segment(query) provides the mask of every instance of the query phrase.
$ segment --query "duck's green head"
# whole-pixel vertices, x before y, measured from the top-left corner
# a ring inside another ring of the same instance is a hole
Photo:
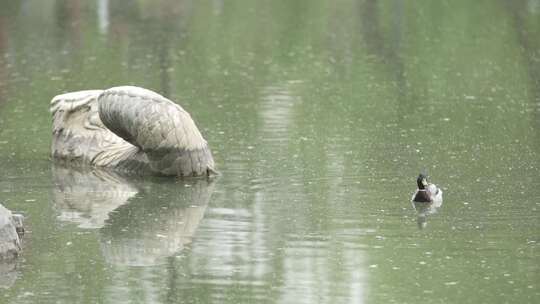
[[[427,179],[427,175],[420,173],[417,179],[417,184],[419,189],[425,189],[425,188],[428,184]]]

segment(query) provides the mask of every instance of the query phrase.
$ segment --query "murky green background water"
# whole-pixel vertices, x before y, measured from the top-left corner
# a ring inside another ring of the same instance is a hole
[[[540,1],[247,1],[66,1],[29,1],[1,1],[0,14],[0,202],[28,216],[24,253],[12,272],[1,276],[0,303],[430,303],[536,303],[540,302]],[[48,154],[52,135],[48,102],[57,93],[82,89],[105,88],[122,84],[133,84],[153,89],[177,101],[190,111],[212,147],[221,177],[212,183],[149,177],[120,176],[112,172],[53,166]],[[409,202],[418,172],[425,168],[446,196],[442,208],[416,211]]]

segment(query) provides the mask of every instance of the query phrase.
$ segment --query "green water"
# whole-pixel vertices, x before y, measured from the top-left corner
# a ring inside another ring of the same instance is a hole
[[[540,1],[316,1],[166,1],[66,1],[1,1],[0,10],[0,199],[6,207],[27,215],[23,255],[0,280],[0,303],[528,303],[540,303]],[[211,146],[221,176],[213,182],[119,175],[114,172],[54,166],[49,156],[51,137],[50,98],[59,93],[83,89],[100,89],[128,83],[152,89],[182,104],[192,115]],[[425,169],[445,193],[442,207],[416,211],[409,202],[418,172]]]

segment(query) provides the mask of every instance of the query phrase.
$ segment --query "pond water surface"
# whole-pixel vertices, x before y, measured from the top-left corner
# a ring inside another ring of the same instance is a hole
[[[534,303],[540,303],[540,1],[284,1],[106,1],[33,0],[0,3],[0,199],[8,209],[25,213],[27,229],[22,256],[0,280],[0,303]],[[128,83],[152,89],[179,103],[191,113],[211,147],[221,176],[215,180],[183,181],[169,178],[122,175],[114,171],[56,166],[50,159],[51,125],[48,102],[55,94],[83,89],[101,89]],[[417,174],[424,169],[444,191],[444,203],[440,208],[410,205]]]

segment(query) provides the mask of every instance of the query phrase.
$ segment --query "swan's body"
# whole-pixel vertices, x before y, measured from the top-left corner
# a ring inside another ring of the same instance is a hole
[[[427,177],[421,173],[417,179],[417,183],[418,187],[412,197],[412,202],[423,203],[427,203],[442,204],[442,197],[443,191],[435,185],[427,182]]]
[[[191,117],[183,108],[157,93],[138,87],[124,86],[103,90],[92,90],[67,93],[54,97],[51,102],[51,111],[53,115],[53,131],[52,156],[57,159],[69,162],[77,162],[94,166],[109,167],[127,170],[146,171],[163,175],[190,176],[201,176],[215,173],[213,157],[206,141],[202,136]]]

